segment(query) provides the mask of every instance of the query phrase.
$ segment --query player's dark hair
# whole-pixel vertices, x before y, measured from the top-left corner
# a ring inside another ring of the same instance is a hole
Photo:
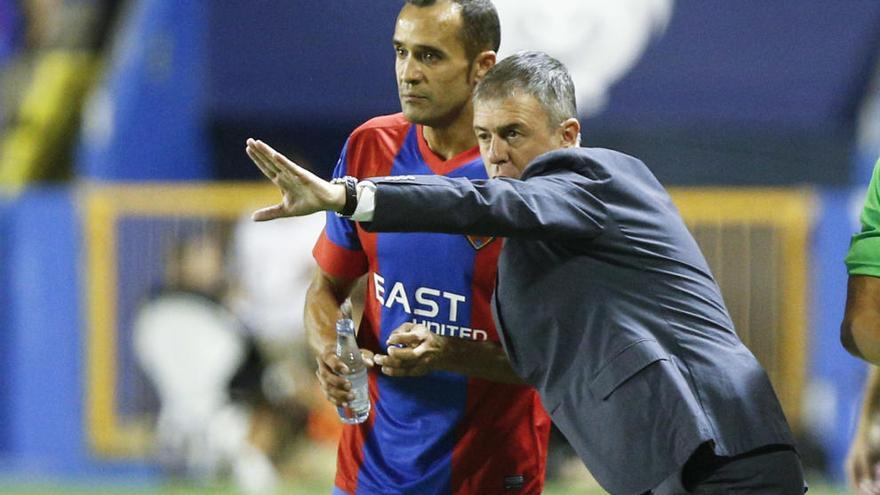
[[[468,58],[473,59],[480,53],[487,50],[498,51],[500,44],[500,23],[498,14],[491,0],[449,0],[461,7],[462,26],[461,35]],[[406,0],[406,3],[419,7],[433,6],[438,0]]]
[[[496,100],[509,97],[518,92],[533,96],[544,109],[550,119],[550,124],[554,126],[563,122],[569,118],[577,118],[576,96],[573,82],[567,69],[562,63],[543,52],[525,51],[507,57],[492,67],[475,87],[474,100]]]

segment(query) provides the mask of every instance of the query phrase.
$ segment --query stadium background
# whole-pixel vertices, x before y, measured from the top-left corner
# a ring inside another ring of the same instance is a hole
[[[215,493],[227,486],[189,480],[170,486],[150,447],[157,400],[132,354],[132,319],[140,298],[162,279],[162,243],[170,236],[218,221],[228,223],[275,197],[243,153],[244,138],[256,135],[326,176],[348,132],[367,117],[397,111],[390,36],[400,1],[337,0],[331,3],[275,0],[228,2],[140,0],[105,2],[84,0],[17,2],[2,0],[0,4],[0,188],[0,491],[30,493],[155,493]],[[872,0],[774,0],[768,1],[678,0],[664,31],[653,37],[633,67],[609,89],[606,103],[584,112],[584,144],[618,149],[642,158],[668,187],[707,255],[742,336],[769,371],[799,437],[812,480],[839,488],[843,482],[842,464],[858,410],[866,367],[845,353],[837,341],[847,278],[842,262],[873,164],[880,153],[880,3]],[[306,434],[307,451],[289,484],[293,493],[327,493],[333,448]],[[53,12],[62,17],[54,34],[33,35],[27,23]],[[290,242],[308,247],[313,239],[293,233]],[[565,479],[553,486],[565,494]]]

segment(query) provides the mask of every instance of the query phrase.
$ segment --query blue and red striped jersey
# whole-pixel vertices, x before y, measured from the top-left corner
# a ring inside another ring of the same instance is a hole
[[[429,495],[517,493],[536,494],[542,491],[550,421],[535,390],[526,386],[503,384],[449,372],[434,372],[422,377],[389,377],[371,369],[369,379],[373,409],[367,423],[345,427],[339,444],[335,494],[415,493]],[[321,269],[331,275],[351,279],[368,274],[364,315],[357,335],[361,347],[386,354],[385,342],[393,330],[405,322],[421,322],[437,334],[457,338],[495,341],[499,339],[491,316],[490,303],[502,240],[433,233],[367,233],[355,223],[330,213],[313,253]],[[478,179],[487,178],[477,147],[445,161],[429,150],[420,126],[409,123],[401,114],[374,118],[354,131],[346,143],[333,176],[351,175],[361,179],[378,176],[437,174]]]

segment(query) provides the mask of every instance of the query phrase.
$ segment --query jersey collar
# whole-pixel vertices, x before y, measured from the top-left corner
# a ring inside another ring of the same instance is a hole
[[[419,150],[424,161],[435,174],[440,175],[446,175],[463,165],[473,161],[479,158],[479,147],[476,146],[462,152],[448,160],[444,160],[433,152],[429,147],[427,142],[424,137],[422,125],[416,124],[416,132]]]

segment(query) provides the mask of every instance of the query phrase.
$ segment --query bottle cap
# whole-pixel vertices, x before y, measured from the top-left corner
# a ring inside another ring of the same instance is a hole
[[[351,304],[350,299],[346,299],[341,306],[340,309],[343,319],[352,319],[352,308]]]

